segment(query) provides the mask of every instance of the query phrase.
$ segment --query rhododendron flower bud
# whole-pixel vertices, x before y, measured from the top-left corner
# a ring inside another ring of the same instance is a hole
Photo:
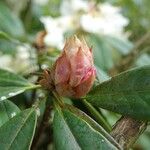
[[[64,48],[61,55],[56,61],[52,69],[52,70],[44,72],[44,78],[40,82],[44,87],[50,90],[52,88],[56,90],[59,95],[69,97],[75,98],[79,98],[85,95],[89,91],[92,86],[95,79],[96,72],[95,69],[93,62],[93,57],[92,53],[91,48],[89,48],[83,38],[81,41],[75,36],[66,41]]]
[[[55,65],[54,66],[54,80],[55,88],[59,95],[64,96],[78,98],[83,96],[89,91],[93,84],[95,77],[96,72],[95,69],[93,62],[93,58],[91,49],[89,48],[84,40],[81,41],[75,36],[67,40],[63,50],[62,54],[57,60]]]

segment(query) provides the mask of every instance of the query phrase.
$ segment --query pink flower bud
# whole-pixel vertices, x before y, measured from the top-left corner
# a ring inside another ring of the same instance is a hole
[[[75,36],[67,40],[65,45],[61,56],[57,59],[53,69],[52,72],[53,72],[51,75],[54,81],[53,81],[55,88],[59,95],[64,96],[70,97],[77,98],[84,96],[91,88],[95,79],[95,75],[96,73],[95,68],[93,62],[93,57],[91,49],[89,48],[84,40],[81,41]]]

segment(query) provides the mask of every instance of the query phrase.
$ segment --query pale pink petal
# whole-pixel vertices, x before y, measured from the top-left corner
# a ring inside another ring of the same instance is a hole
[[[76,93],[75,97],[78,98],[79,98],[86,95],[90,90],[92,86],[95,79],[95,71],[94,69],[92,73],[90,77],[89,75],[89,78],[84,81],[84,82],[77,86],[74,90]]]
[[[70,61],[71,66],[71,70],[70,80],[69,84],[73,87],[76,87],[79,83],[80,85],[80,83],[82,79],[86,74],[87,70],[86,72],[87,68],[91,67],[91,64],[88,58],[88,57],[85,56],[82,49],[81,48],[80,46],[77,53]]]
[[[64,52],[61,57],[58,58],[56,62],[55,71],[55,84],[61,83],[62,81],[62,83],[68,81],[69,80],[70,72],[70,64],[67,58],[66,59],[66,55],[65,52]]]

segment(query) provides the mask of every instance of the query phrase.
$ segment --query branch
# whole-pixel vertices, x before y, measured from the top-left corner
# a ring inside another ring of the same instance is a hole
[[[122,117],[118,120],[114,126],[112,131],[111,134],[114,139],[118,142],[121,147],[125,150],[129,149],[134,143],[142,133],[143,133],[147,126],[147,122],[136,120],[129,117],[126,117],[124,116]]]

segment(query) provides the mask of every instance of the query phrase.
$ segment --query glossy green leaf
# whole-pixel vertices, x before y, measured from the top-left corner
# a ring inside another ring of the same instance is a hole
[[[28,109],[20,113],[11,119],[3,125],[0,128],[0,149],[3,150],[26,150],[30,149],[31,144],[35,130],[36,120],[37,120],[35,111],[33,110],[35,109]]]
[[[69,107],[63,107],[62,110],[58,110],[55,112],[53,125],[54,131],[54,136],[55,146],[56,150],[93,150],[115,150],[120,149],[118,145],[108,133],[94,121],[84,113],[77,109],[72,106],[67,106]]]
[[[33,84],[32,84],[27,81],[27,80],[20,76],[8,71],[1,69],[0,70],[0,100],[5,100],[6,98],[14,96],[23,92],[28,89],[36,88],[38,86]]]
[[[95,87],[86,97],[87,101],[98,107],[101,107],[124,115],[128,115],[137,118],[145,120],[150,120],[150,65],[146,65],[148,66],[145,66],[133,69],[120,74],[101,84]]]
[[[15,104],[8,100],[4,100],[6,101],[0,101],[0,126],[1,126],[10,119],[16,115],[20,112],[20,110]]]
[[[2,2],[0,2],[0,30],[2,30],[2,31],[10,34],[11,35],[15,36],[19,37],[17,36],[22,36],[24,34],[24,30],[23,25],[20,19],[10,11],[8,7]]]

